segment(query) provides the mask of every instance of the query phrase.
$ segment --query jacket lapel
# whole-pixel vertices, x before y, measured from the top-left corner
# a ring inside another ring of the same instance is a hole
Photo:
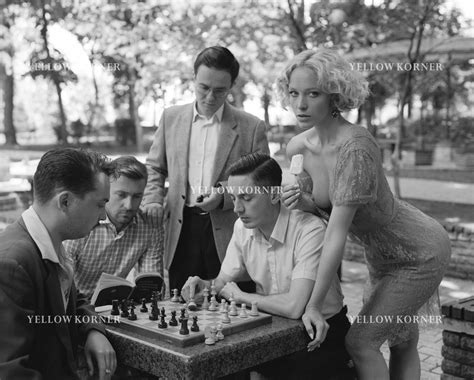
[[[224,167],[235,140],[238,134],[236,130],[237,123],[236,122],[230,107],[227,103],[225,103],[222,118],[220,135],[218,141],[218,149],[216,155],[215,163],[212,178],[212,185],[215,185],[219,178]]]
[[[60,315],[61,316],[65,315],[65,309],[63,305],[63,302],[56,264],[51,262],[48,260],[43,260],[47,269],[47,275],[45,282],[46,291],[52,316]],[[59,339],[64,346],[67,352],[67,356],[69,359],[70,363],[74,363],[74,358],[71,337],[69,331],[68,324],[65,322],[55,324],[56,330]],[[73,314],[70,318],[74,318]]]
[[[177,173],[182,173],[181,176],[184,176],[184,182],[187,182],[188,165],[189,147],[191,131],[193,110],[194,103],[192,103],[187,107],[186,111],[181,114],[176,118],[173,126],[174,132],[175,141],[173,143],[172,147],[180,147],[174,151],[177,157],[178,167]]]

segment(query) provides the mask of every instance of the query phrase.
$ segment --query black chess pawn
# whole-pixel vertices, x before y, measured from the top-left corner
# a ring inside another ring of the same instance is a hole
[[[187,335],[189,334],[188,323],[188,318],[184,318],[186,317],[180,319],[181,325],[181,327],[179,331],[179,334],[183,335]]]
[[[172,310],[171,313],[171,318],[169,322],[169,325],[172,326],[178,326],[178,322],[176,318],[176,310]]]
[[[144,298],[142,298],[141,303],[142,301],[141,309],[140,307],[140,312],[146,313],[147,311],[148,313],[148,309],[146,305],[146,299]]]
[[[165,315],[163,312],[160,316],[160,322],[158,324],[158,328],[159,328],[163,329],[168,327],[168,326],[165,320]]]
[[[196,332],[198,332],[199,331],[199,327],[197,323],[198,318],[197,315],[194,315],[193,318],[193,323],[191,327],[191,331]]]
[[[119,300],[115,299],[116,300],[112,300],[112,306],[111,315],[120,315],[119,304]]]
[[[128,303],[127,300],[123,299],[121,305],[121,317],[127,318],[129,315],[128,307]]]
[[[130,313],[128,317],[129,320],[133,321],[137,320],[137,315],[135,313],[135,307],[133,303],[132,303],[130,307]]]

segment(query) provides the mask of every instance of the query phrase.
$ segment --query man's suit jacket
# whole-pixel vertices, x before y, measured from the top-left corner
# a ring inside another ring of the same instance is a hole
[[[164,216],[165,230],[165,248],[164,265],[168,269],[172,262],[181,230],[188,180],[188,158],[192,121],[194,103],[166,108],[163,114],[147,159],[147,166],[149,176],[144,198],[143,204],[156,203],[164,204],[165,192],[164,185],[167,177],[169,185]],[[212,179],[213,185],[227,180],[226,172],[230,165],[236,161],[243,155],[259,151],[268,154],[269,150],[265,132],[265,123],[256,117],[225,103],[223,113],[217,151]],[[233,225],[237,217],[233,212],[233,205],[230,197],[225,195],[223,209],[217,209],[210,212],[216,246],[221,263],[225,255],[226,249],[232,235]]]
[[[0,234],[0,379],[4,380],[33,379],[58,380],[75,378],[75,358],[80,336],[85,336],[90,329],[96,329],[105,334],[104,326],[99,323],[76,324],[75,316],[96,315],[84,298],[78,297],[73,283],[66,312],[64,309],[61,290],[57,272],[57,264],[42,258],[40,251],[28,232],[22,218],[21,218]],[[70,322],[48,322],[48,316],[57,318],[72,317]]]

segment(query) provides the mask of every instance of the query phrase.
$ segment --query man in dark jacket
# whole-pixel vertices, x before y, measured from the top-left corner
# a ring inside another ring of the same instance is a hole
[[[94,373],[94,361],[100,379],[110,379],[116,367],[115,353],[106,336],[104,327],[90,305],[76,291],[73,280],[71,263],[64,253],[61,241],[85,236],[105,215],[105,205],[109,196],[108,164],[104,158],[97,154],[69,148],[49,150],[41,159],[34,177],[34,201],[32,206],[22,214],[21,218],[0,234],[0,379],[76,379],[76,349],[82,335],[85,339],[84,350],[90,374]]]

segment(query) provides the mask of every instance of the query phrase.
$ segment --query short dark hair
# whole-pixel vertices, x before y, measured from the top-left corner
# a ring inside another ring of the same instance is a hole
[[[240,67],[239,63],[231,52],[227,48],[220,46],[213,46],[203,49],[198,55],[194,63],[194,74],[197,75],[198,69],[202,65],[219,70],[227,71],[231,75],[231,79],[232,85],[238,76]]]
[[[228,171],[229,176],[244,175],[250,175],[255,184],[261,186],[280,186],[282,181],[282,170],[278,163],[268,155],[262,153],[257,152],[249,154],[243,156],[231,165]]]
[[[145,165],[139,161],[133,156],[122,156],[115,159],[111,162],[112,170],[111,177],[117,179],[122,176],[124,176],[130,179],[135,180],[148,179],[148,175],[147,170]]]
[[[72,148],[56,148],[48,151],[42,156],[36,170],[33,180],[34,199],[41,204],[47,203],[58,191],[68,190],[82,198],[86,194],[96,189],[96,174],[103,173],[110,176],[111,170],[109,160],[101,153]]]

